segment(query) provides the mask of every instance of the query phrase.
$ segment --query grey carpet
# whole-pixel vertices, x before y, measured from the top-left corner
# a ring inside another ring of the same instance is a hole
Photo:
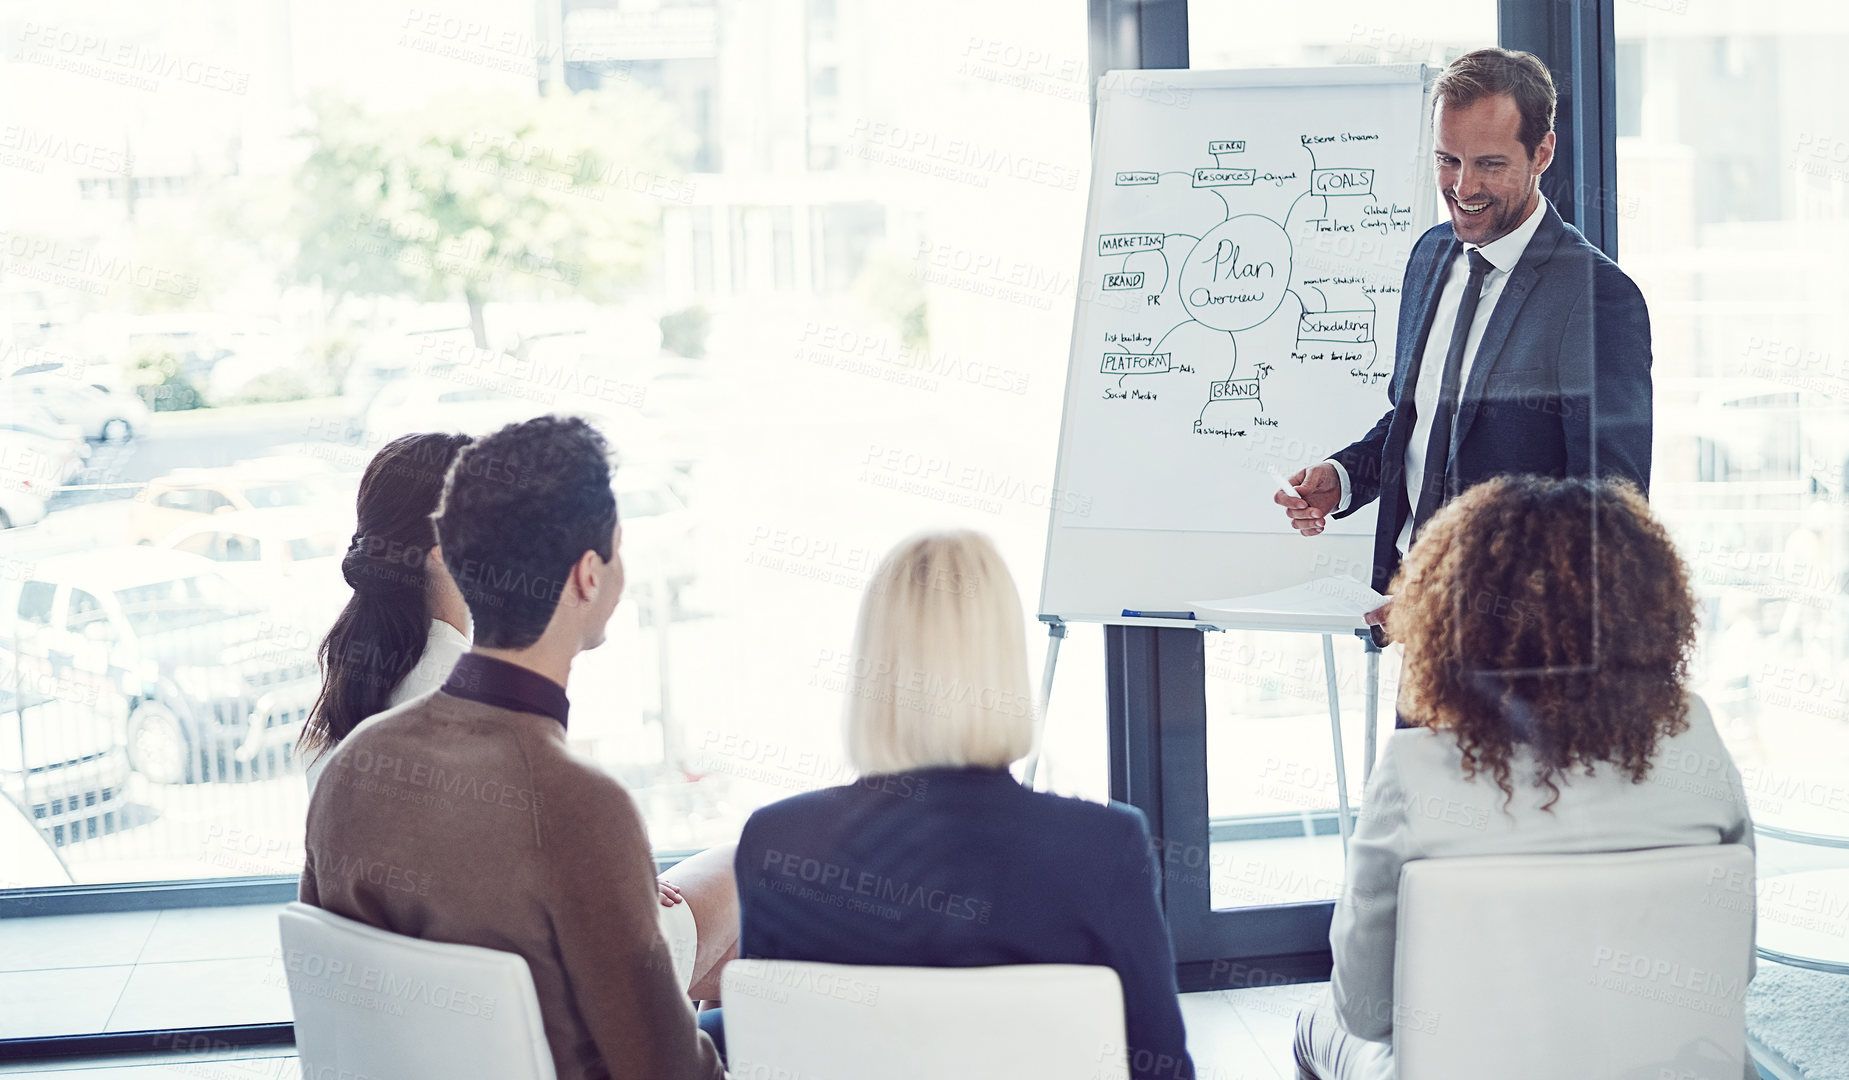
[[[1774,963],[1761,959],[1745,1000],[1747,1030],[1758,1042],[1784,1059],[1803,1080],[1849,1080],[1849,976],[1824,973]]]

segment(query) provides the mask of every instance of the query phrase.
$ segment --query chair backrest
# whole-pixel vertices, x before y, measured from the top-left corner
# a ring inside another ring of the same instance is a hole
[[[300,903],[289,903],[279,916],[284,964],[294,1012],[296,1041],[303,1077],[366,1076],[410,1080],[445,1080],[466,1075],[512,1080],[554,1080],[556,1075],[531,974],[523,956],[475,946],[431,942],[395,934]]]
[[[852,966],[806,962],[742,959],[729,962],[722,976],[729,1075],[737,1080],[770,1080],[781,1077],[878,1077],[894,1080],[1069,1080],[1074,1077],[1106,1079],[1127,1077],[1122,994],[1115,970],[1100,966],[1042,965],[954,968]]]
[[[1754,857],[1744,845],[1717,845],[1592,854],[1477,857],[1420,860],[1407,864],[1400,878],[1393,1025],[1399,1080],[1495,1075],[1500,1080],[1557,1080],[1562,1077],[1606,1077],[1615,1080],[1739,1080],[1745,1063],[1743,999],[1753,951]]]

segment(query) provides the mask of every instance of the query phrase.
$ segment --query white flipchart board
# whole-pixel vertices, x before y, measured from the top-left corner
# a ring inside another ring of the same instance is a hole
[[[1404,267],[1414,241],[1436,220],[1427,100],[1431,71],[1418,65],[1234,71],[1116,71],[1099,79],[1089,206],[1039,612],[1046,618],[1123,623],[1122,611],[1189,611],[1191,599],[1261,593],[1321,577],[1367,578],[1375,513],[1371,506],[1307,540],[1295,534],[1271,499],[1278,471],[1288,475],[1363,436],[1386,411]]]

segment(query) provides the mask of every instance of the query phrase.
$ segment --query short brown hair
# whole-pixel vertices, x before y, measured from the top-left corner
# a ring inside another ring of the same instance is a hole
[[[1405,645],[1400,711],[1415,724],[1454,733],[1467,777],[1487,770],[1510,797],[1510,759],[1516,745],[1525,743],[1537,766],[1535,786],[1559,794],[1555,779],[1573,767],[1610,763],[1636,783],[1646,779],[1658,740],[1686,729],[1684,685],[1694,644],[1695,606],[1683,560],[1637,490],[1627,482],[1517,476],[1496,478],[1471,488],[1437,514],[1420,534],[1394,582],[1388,632]]]
[[[1434,109],[1440,102],[1453,109],[1466,108],[1485,97],[1493,95],[1508,95],[1515,100],[1521,119],[1517,134],[1531,159],[1544,136],[1554,130],[1556,107],[1555,86],[1547,68],[1535,54],[1499,48],[1484,48],[1465,54],[1451,63],[1437,80],[1434,87]]]

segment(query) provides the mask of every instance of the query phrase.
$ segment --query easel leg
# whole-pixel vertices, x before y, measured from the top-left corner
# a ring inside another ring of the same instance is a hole
[[[1366,728],[1364,740],[1364,788],[1370,778],[1377,754],[1377,736],[1379,705],[1379,676],[1381,649],[1375,644],[1370,636],[1364,635],[1362,639],[1366,658]]]
[[[1322,635],[1328,703],[1331,722],[1337,790],[1339,828],[1345,859],[1353,823],[1346,782],[1345,755],[1340,714],[1339,690],[1335,669],[1335,658],[1332,634]]]
[[[1048,705],[1055,675],[1057,659],[1061,643],[1066,633],[1066,624],[1062,622],[1049,622],[1049,640],[1043,670],[1032,751],[1024,767],[1023,784],[1030,790],[1034,789],[1038,763],[1041,757]]]

